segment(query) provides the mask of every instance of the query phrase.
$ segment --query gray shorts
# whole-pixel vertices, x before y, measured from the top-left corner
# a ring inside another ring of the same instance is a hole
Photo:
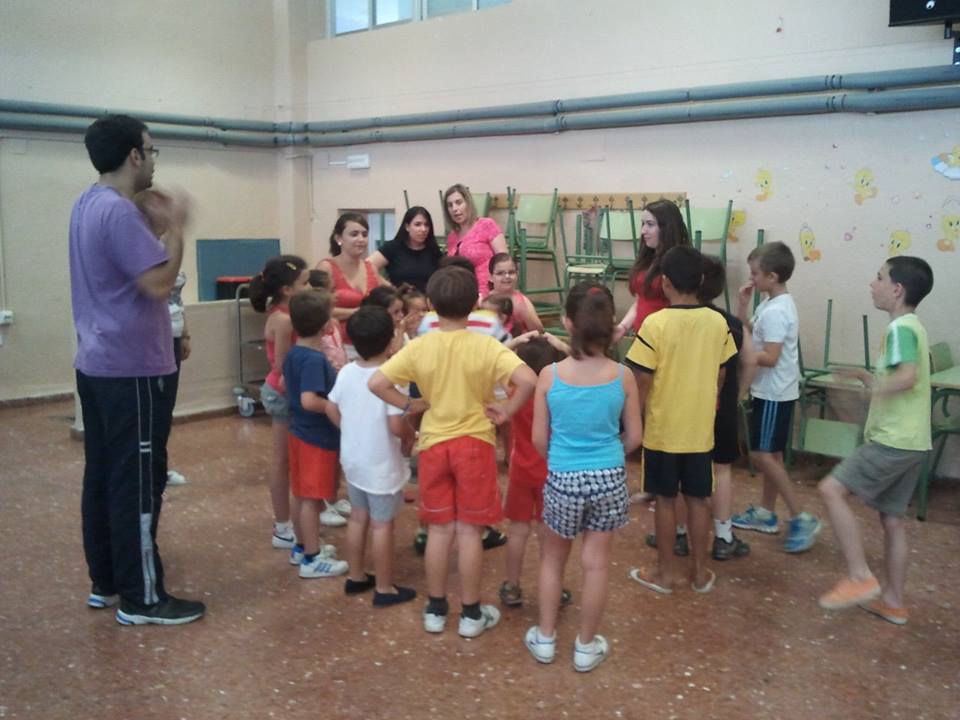
[[[347,484],[348,498],[353,508],[368,512],[372,520],[376,522],[388,522],[394,519],[403,503],[403,489],[391,494],[372,494],[358,488],[348,482]]]
[[[627,487],[625,467],[570,472],[549,472],[543,494],[543,522],[561,537],[571,540],[582,531],[613,532],[628,523],[629,497]]]
[[[871,508],[888,515],[903,516],[917,485],[920,467],[926,455],[926,451],[901,450],[877,443],[867,443],[857,448],[854,453],[834,468],[831,474],[849,490]]]
[[[275,389],[269,383],[265,382],[261,387],[260,396],[261,402],[265,410],[274,420],[285,421],[289,419],[289,406],[286,396]]]

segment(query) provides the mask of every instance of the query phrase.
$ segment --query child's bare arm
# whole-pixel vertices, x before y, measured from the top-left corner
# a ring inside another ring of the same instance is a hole
[[[625,430],[621,436],[625,454],[629,454],[642,444],[643,426],[639,403],[639,392],[636,379],[632,373],[624,373],[623,384],[625,395],[625,402],[622,414],[622,419]]]
[[[516,368],[510,376],[509,381],[516,389],[504,404],[490,404],[485,409],[485,414],[494,424],[501,425],[512,417],[527,401],[533,393],[537,384],[537,377],[529,366],[522,364]]]
[[[388,428],[393,435],[401,440],[401,451],[404,456],[409,456],[416,440],[416,432],[411,424],[402,415],[391,415],[387,417],[388,423]]]
[[[762,349],[756,352],[756,364],[760,367],[775,367],[780,357],[783,345],[783,343],[765,342]]]
[[[749,306],[754,294],[755,288],[754,283],[750,281],[738,289],[738,309],[737,316],[743,323],[746,329],[752,329],[752,325],[750,318]]]
[[[643,416],[646,399],[652,386],[653,378],[653,373],[634,368],[633,375],[637,385],[638,393],[638,411],[640,416]]]
[[[303,391],[300,395],[300,402],[304,410],[320,414],[325,414],[327,406],[330,404],[327,400],[315,392],[311,391]]]
[[[546,400],[546,394],[552,383],[552,375],[542,370],[536,386],[534,400],[534,412],[531,435],[532,443],[538,452],[543,458],[547,457],[549,441],[549,427],[550,423],[549,410]]]
[[[341,414],[337,405],[331,401],[327,400],[326,403],[325,412],[328,418],[333,424],[339,428],[341,424]]]
[[[387,376],[378,370],[368,382],[368,389],[375,395],[389,404],[405,410],[407,414],[414,415],[424,412],[429,408],[429,404],[423,399],[413,399],[398,390]]]
[[[717,387],[718,389],[718,393],[721,391],[725,381],[726,375],[726,367],[720,366],[718,374],[718,383]]]
[[[860,379],[874,396],[886,396],[909,390],[917,383],[917,365],[913,363],[900,363],[892,374],[882,377],[877,377],[862,368],[849,368],[842,374],[850,374]]]
[[[743,336],[743,341],[740,349],[738,358],[739,368],[739,382],[738,397],[742,398],[746,396],[751,386],[756,373],[756,353],[750,333],[745,332]]]

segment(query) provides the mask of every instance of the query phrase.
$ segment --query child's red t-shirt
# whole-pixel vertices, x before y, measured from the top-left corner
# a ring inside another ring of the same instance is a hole
[[[511,421],[510,446],[509,481],[511,485],[542,488],[546,482],[547,470],[546,460],[541,456],[532,443],[532,429],[534,401],[532,396],[515,414]]]

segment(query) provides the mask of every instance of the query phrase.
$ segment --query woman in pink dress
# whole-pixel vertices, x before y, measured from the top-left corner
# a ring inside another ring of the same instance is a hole
[[[476,274],[481,297],[485,297],[489,292],[489,263],[494,254],[507,252],[507,245],[503,233],[493,220],[485,217],[479,219],[468,188],[461,184],[455,184],[444,192],[444,212],[447,223],[452,229],[447,238],[447,256],[459,255],[468,259],[473,265]]]

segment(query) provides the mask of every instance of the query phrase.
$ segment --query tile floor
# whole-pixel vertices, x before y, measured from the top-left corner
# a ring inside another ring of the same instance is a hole
[[[83,604],[89,586],[80,543],[79,504],[83,456],[81,444],[68,439],[69,402],[0,410],[0,718],[66,719],[349,718],[801,718],[960,718],[960,494],[955,483],[936,486],[928,523],[911,522],[910,624],[899,629],[856,609],[833,613],[819,610],[815,598],[834,582],[842,564],[828,526],[814,549],[801,557],[780,553],[777,538],[750,534],[751,557],[713,566],[719,577],[715,592],[701,597],[685,589],[668,598],[646,591],[626,578],[629,567],[654,558],[642,538],[653,526],[653,514],[639,506],[616,542],[611,569],[610,599],[602,630],[612,644],[611,658],[593,673],[577,675],[570,664],[577,608],[566,609],[559,630],[558,663],[538,666],[521,644],[524,631],[535,622],[535,546],[525,567],[526,606],[505,612],[500,626],[476,640],[462,640],[452,628],[439,637],[422,632],[420,602],[374,611],[367,597],[346,598],[340,580],[300,580],[282,552],[269,547],[270,515],[265,479],[270,430],[266,418],[223,417],[175,425],[170,447],[172,464],[190,479],[187,485],[168,489],[159,539],[171,591],[205,600],[210,610],[202,621],[183,627],[121,628],[108,611],[92,611]],[[408,504],[398,522],[398,581],[423,589],[422,565],[410,546],[415,524],[415,510]],[[484,597],[493,603],[502,578],[503,549],[485,554]],[[871,564],[880,571],[881,537],[877,521],[861,508]],[[759,482],[740,469],[736,473],[738,508],[758,499]],[[795,472],[802,497],[818,510],[814,466]],[[578,592],[580,573],[573,556],[566,584]],[[344,530],[332,530],[326,539],[340,545]]]

